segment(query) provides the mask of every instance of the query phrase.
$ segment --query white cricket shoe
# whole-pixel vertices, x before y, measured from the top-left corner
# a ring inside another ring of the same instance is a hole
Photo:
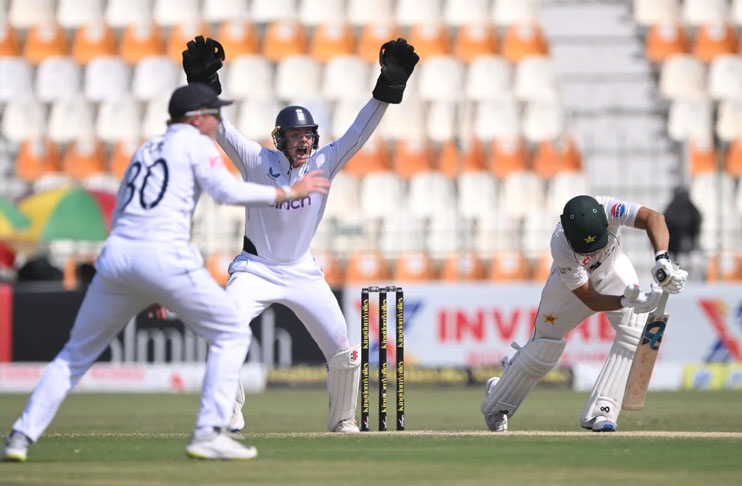
[[[27,458],[27,452],[29,447],[32,442],[27,436],[20,432],[14,430],[6,437],[4,444],[2,456],[2,461],[15,462],[25,462]]]
[[[245,424],[244,418],[242,412],[242,407],[239,402],[235,402],[233,410],[233,415],[229,423],[228,428],[232,433],[238,432],[244,428]]]
[[[248,460],[257,457],[258,453],[256,448],[251,446],[245,446],[227,436],[224,432],[219,431],[206,438],[197,438],[195,433],[191,435],[191,439],[186,449],[186,453],[189,457],[197,459],[218,460]]]
[[[347,419],[339,422],[333,430],[333,432],[346,433],[356,433],[360,432],[359,428],[354,419]]]
[[[592,426],[592,432],[615,432],[617,428],[617,423],[607,417],[599,416],[594,419]]]
[[[507,414],[498,412],[499,413],[489,414],[485,415],[485,421],[490,431],[497,432],[506,432],[508,425],[508,418]],[[488,379],[485,388],[485,397],[489,396],[497,383],[499,382],[500,378],[498,377],[492,377]]]

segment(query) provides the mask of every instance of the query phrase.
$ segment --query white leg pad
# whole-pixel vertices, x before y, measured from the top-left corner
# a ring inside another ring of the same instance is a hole
[[[330,431],[334,430],[341,421],[355,418],[359,387],[360,371],[360,345],[356,345],[333,356],[328,362],[328,379],[329,413],[327,426]]]
[[[556,366],[564,350],[567,341],[547,338],[537,338],[529,342],[516,353],[507,366],[503,375],[482,403],[480,409],[484,415],[496,413],[504,413],[511,417],[513,416],[522,402],[538,381]]]
[[[637,324],[642,324],[642,317],[646,318],[646,314],[632,315],[627,325],[618,325],[616,337],[594,386],[581,417],[581,426],[588,428],[595,417],[605,417],[616,423],[620,411],[626,384],[631,366],[642,332],[642,327],[637,327]]]

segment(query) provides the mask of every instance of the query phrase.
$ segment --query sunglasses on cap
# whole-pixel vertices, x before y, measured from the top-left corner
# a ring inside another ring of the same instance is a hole
[[[203,109],[185,112],[184,116],[207,115],[213,115],[217,120],[221,121],[221,108],[210,108],[208,109]]]

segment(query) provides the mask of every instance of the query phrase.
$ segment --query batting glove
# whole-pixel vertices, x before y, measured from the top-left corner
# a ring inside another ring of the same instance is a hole
[[[678,264],[673,264],[669,258],[669,254],[665,252],[656,257],[656,263],[652,269],[652,276],[655,282],[663,288],[667,292],[671,294],[677,294],[683,290],[687,281],[688,272],[679,268]]]
[[[199,35],[195,39],[188,42],[187,49],[182,52],[182,64],[189,84],[196,82],[206,84],[213,88],[219,95],[222,90],[217,71],[221,68],[225,59],[225,53],[221,44],[216,40]]]
[[[633,308],[634,312],[638,314],[652,312],[658,305],[663,292],[662,288],[654,284],[650,285],[650,290],[646,292],[642,292],[638,284],[632,284],[625,287],[624,295],[621,299],[621,305],[625,308],[629,307]]]
[[[413,71],[415,66],[419,60],[419,56],[414,51],[414,47],[406,42],[404,38],[399,38],[395,41],[386,42],[380,49],[379,60],[381,67],[381,72],[379,76],[375,87],[373,91],[373,97],[381,101],[397,104],[401,102],[406,83]]]

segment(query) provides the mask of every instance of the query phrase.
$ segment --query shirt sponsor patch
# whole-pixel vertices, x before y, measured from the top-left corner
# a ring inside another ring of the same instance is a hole
[[[624,215],[625,211],[625,205],[622,203],[617,203],[612,206],[611,212],[613,217],[615,218],[619,218]]]

